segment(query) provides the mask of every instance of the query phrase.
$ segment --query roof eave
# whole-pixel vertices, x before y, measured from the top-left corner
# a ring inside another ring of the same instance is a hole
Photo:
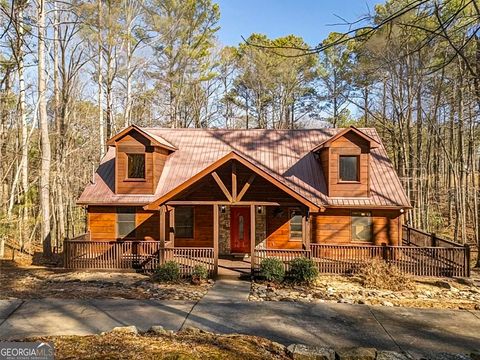
[[[379,142],[354,126],[349,126],[351,127],[346,128],[329,138],[325,140],[318,145],[313,149],[310,151],[315,152],[316,152],[322,149],[330,147],[332,143],[340,137],[346,134],[351,131],[355,132],[358,135],[364,139],[369,142],[371,150],[377,148],[381,146],[380,142]]]
[[[405,210],[409,210],[413,208],[411,205],[377,205],[373,204],[365,205],[336,205],[328,204],[330,205],[325,205],[326,208],[346,208],[367,209],[382,209],[399,210],[403,209]]]
[[[178,150],[175,146],[162,143],[158,141],[152,136],[147,132],[141,128],[135,125],[130,125],[130,126],[124,129],[114,136],[107,140],[106,145],[110,146],[114,146],[116,145],[116,141],[130,132],[130,131],[135,130],[137,131],[148,139],[156,146],[162,147],[166,149],[171,151],[175,151]],[[167,142],[166,140],[163,141]]]

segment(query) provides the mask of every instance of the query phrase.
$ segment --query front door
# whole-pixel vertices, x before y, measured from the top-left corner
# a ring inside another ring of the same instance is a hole
[[[231,243],[231,253],[250,253],[250,207],[231,207],[231,219],[230,223]]]

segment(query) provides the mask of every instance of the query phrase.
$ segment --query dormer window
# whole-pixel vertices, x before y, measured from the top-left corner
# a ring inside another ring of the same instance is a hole
[[[145,154],[127,154],[128,160],[128,179],[145,179]]]
[[[339,180],[342,182],[359,182],[359,156],[355,155],[340,155],[339,160]]]

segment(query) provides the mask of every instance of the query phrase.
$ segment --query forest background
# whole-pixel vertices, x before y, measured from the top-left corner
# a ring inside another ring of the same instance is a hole
[[[106,140],[127,125],[241,129],[245,128],[292,129],[319,127],[376,127],[414,207],[405,218],[409,225],[448,237],[462,243],[478,244],[480,240],[479,218],[480,174],[480,0],[391,0],[376,6],[369,14],[346,25],[347,31],[331,33],[313,48],[295,34],[272,39],[255,32],[235,46],[221,46],[217,40],[221,8],[211,0],[0,0],[0,236],[11,245],[28,252],[42,245],[46,255],[64,240],[85,231],[85,212],[75,202],[104,154]]]

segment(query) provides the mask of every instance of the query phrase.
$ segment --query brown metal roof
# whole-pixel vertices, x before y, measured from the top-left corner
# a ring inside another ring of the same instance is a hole
[[[327,196],[325,180],[322,169],[312,150],[333,136],[346,129],[265,130],[233,130],[142,128],[143,131],[155,137],[161,138],[178,149],[169,155],[154,195],[114,195],[114,165],[115,147],[110,147],[94,177],[94,183],[87,185],[78,202],[80,204],[118,204],[145,205],[168,193],[220,159],[233,151],[290,188],[301,196],[320,207],[326,206],[365,207],[409,207],[410,204],[383,146],[371,150],[371,197],[343,197],[335,198]],[[376,130],[372,128],[358,129],[382,145]]]

